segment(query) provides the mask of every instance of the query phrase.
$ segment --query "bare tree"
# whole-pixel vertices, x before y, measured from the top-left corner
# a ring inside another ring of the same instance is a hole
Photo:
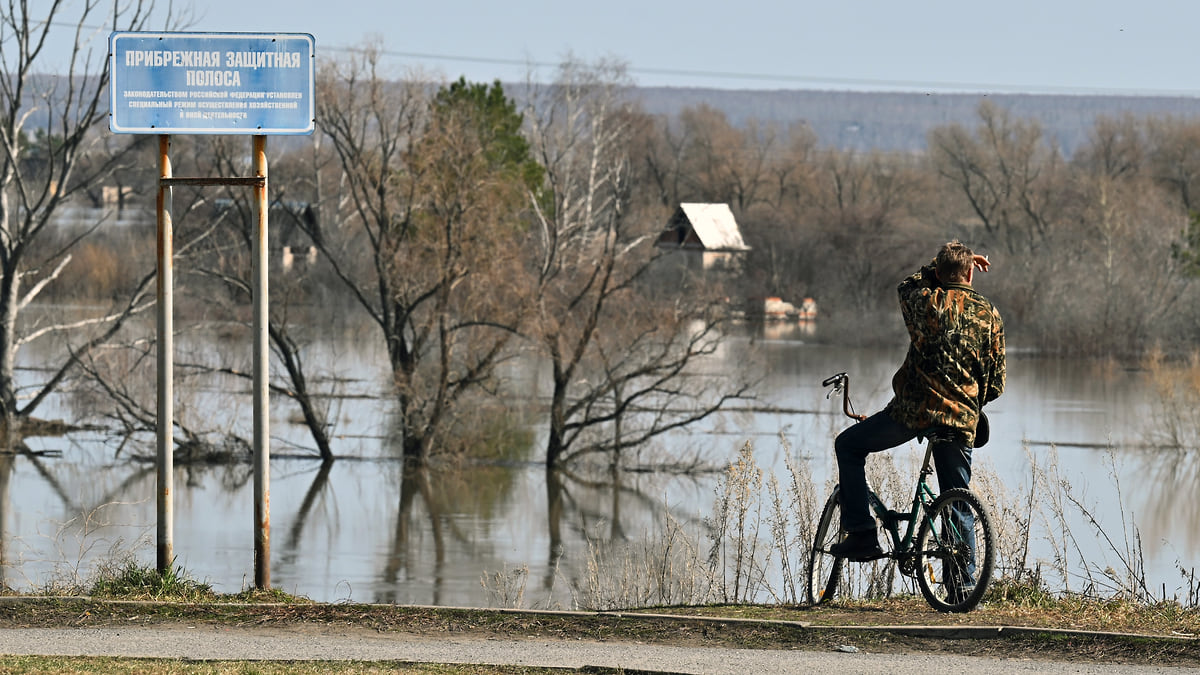
[[[738,218],[746,241],[750,246],[743,282],[751,296],[773,295],[789,298],[800,298],[811,294],[815,276],[815,251],[811,241],[817,237],[813,225],[819,221],[814,211],[818,182],[820,155],[816,149],[817,137],[806,124],[795,124],[790,128],[787,139],[779,142],[786,150],[780,154],[772,153],[764,169],[763,200]]]
[[[1088,143],[1076,151],[1073,157],[1072,164],[1085,170],[1092,174],[1105,176],[1111,179],[1130,179],[1144,172],[1147,156],[1147,141],[1139,123],[1131,114],[1118,117],[1100,116],[1088,134]]]
[[[204,209],[198,218],[182,219],[177,229],[193,238],[187,254],[188,289],[198,302],[235,321],[246,322],[234,308],[252,302],[252,280],[254,228],[253,207],[246,190],[225,189],[222,200],[203,200],[194,202],[193,211]],[[283,373],[274,375],[269,385],[272,392],[290,399],[296,406],[322,461],[334,459],[330,433],[329,397],[313,385],[303,357],[307,342],[297,324],[304,318],[313,319],[307,307],[315,289],[311,266],[306,263],[281,270],[270,286],[270,313],[267,330],[270,347]],[[315,223],[306,220],[310,210],[282,199],[295,180],[272,180],[272,195],[268,205],[274,232],[284,233],[278,245],[281,252],[284,244],[300,249],[307,238],[303,231],[313,229]],[[215,136],[199,141],[195,155],[200,175],[246,175],[244,138]],[[253,372],[228,362],[187,364],[194,370],[223,373],[250,380]]]
[[[553,468],[585,453],[605,452],[618,464],[621,450],[705,418],[737,399],[748,396],[749,383],[738,378],[698,377],[696,365],[720,346],[719,318],[708,312],[707,298],[697,289],[674,289],[677,294],[665,303],[653,303],[641,288],[656,259],[652,243],[667,214],[655,211],[636,215],[629,213],[631,149],[629,128],[637,117],[623,95],[626,83],[623,66],[602,62],[592,67],[568,61],[553,87],[535,91],[528,116],[536,155],[546,169],[550,204],[538,211],[540,227],[536,232],[537,304],[531,334],[551,366],[550,420],[546,461]]]
[[[876,153],[860,154],[853,151],[827,151],[816,163],[808,216],[820,231],[820,240],[813,245],[818,257],[811,262],[834,286],[829,288],[826,305],[848,309],[858,321],[864,312],[878,308],[880,303],[894,301],[891,289],[921,248],[919,242],[922,227],[913,217],[914,205],[927,190],[916,167],[905,157]],[[889,251],[892,255],[880,256],[880,251]]]
[[[768,168],[770,157],[779,144],[779,135],[775,127],[762,125],[752,121],[743,128],[735,128],[721,112],[704,104],[681,111],[680,118],[683,136],[688,142],[682,149],[681,164],[682,178],[686,187],[684,200],[728,203],[735,213],[742,214],[762,199],[771,179]]]
[[[461,82],[430,97],[428,84],[418,80],[388,81],[379,70],[378,51],[368,50],[328,66],[319,76],[318,121],[337,153],[343,169],[347,214],[311,233],[339,277],[378,326],[385,340],[402,420],[404,456],[423,460],[447,440],[456,406],[471,393],[487,387],[521,316],[518,287],[525,275],[515,247],[521,237],[528,167],[519,156],[521,152],[509,122],[515,115],[498,84],[480,89]]]
[[[782,156],[775,157],[766,163],[766,173],[770,180],[766,185],[764,198],[771,211],[794,208],[810,194],[813,178],[818,137],[807,124],[798,123],[791,126],[787,135],[785,149]]]
[[[1149,163],[1156,180],[1173,191],[1187,213],[1200,210],[1200,125],[1193,121],[1167,117],[1169,118],[1151,120],[1148,125],[1149,151]]]
[[[1072,188],[1062,195],[1074,222],[1058,239],[1060,250],[1072,250],[1072,256],[1056,256],[1054,278],[1041,278],[1043,305],[1051,306],[1034,325],[1047,326],[1039,342],[1063,349],[1079,350],[1082,346],[1093,351],[1121,355],[1135,353],[1175,314],[1191,281],[1171,252],[1183,213],[1170,194],[1176,187],[1157,182],[1144,167],[1148,143],[1132,117],[1098,120],[1089,137],[1089,143],[1079,150],[1072,164]],[[1088,300],[1079,299],[1080,279],[1087,278]]]
[[[1059,178],[1062,160],[1058,152],[1047,143],[1038,122],[1014,119],[1009,112],[985,100],[979,107],[980,123],[974,134],[959,124],[935,129],[930,135],[930,153],[936,172],[957,189],[992,240],[1006,247],[1009,252],[1034,252],[1041,246],[1061,214],[1063,184]]]
[[[32,9],[25,0],[9,2],[0,14],[0,196],[0,410],[10,431],[16,418],[27,418],[88,351],[111,337],[127,317],[146,306],[143,301],[148,276],[128,300],[104,315],[81,321],[42,327],[35,331],[23,330],[19,317],[70,262],[71,251],[87,232],[39,256],[34,244],[44,238],[57,213],[74,195],[102,182],[120,166],[124,151],[136,142],[117,147],[110,153],[91,152],[103,146],[104,133],[99,129],[107,118],[106,99],[108,76],[106,53],[97,54],[86,47],[86,38],[93,22],[103,22],[114,30],[134,30],[146,27],[152,5],[148,2],[111,3],[111,11],[101,9],[102,2],[87,0],[73,18],[66,15],[72,4],[61,0],[37,3]],[[100,327],[80,343],[72,346],[47,380],[35,386],[33,394],[22,406],[14,373],[19,348],[35,338],[89,326]],[[60,23],[74,25],[74,42],[63,72],[55,75],[36,72],[47,59],[48,38]]]
[[[678,128],[668,119],[661,117],[655,119],[654,124],[641,128],[635,128],[635,133],[640,142],[635,147],[641,148],[635,157],[641,166],[633,167],[635,171],[640,168],[644,172],[647,179],[644,184],[653,186],[655,199],[650,203],[656,203],[665,208],[673,208],[684,200],[685,188],[683,174],[683,163],[685,152],[689,142],[686,129]]]

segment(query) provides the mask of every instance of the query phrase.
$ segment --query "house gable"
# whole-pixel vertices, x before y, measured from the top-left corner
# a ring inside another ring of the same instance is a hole
[[[657,242],[660,247],[675,247],[713,251],[749,251],[742,238],[740,230],[732,213],[727,204],[721,203],[682,203],[668,222],[666,227]]]

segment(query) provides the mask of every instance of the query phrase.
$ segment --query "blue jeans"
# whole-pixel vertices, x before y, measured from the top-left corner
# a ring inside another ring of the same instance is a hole
[[[885,411],[881,411],[843,431],[836,439],[835,446],[839,474],[842,528],[847,532],[872,531],[876,525],[868,503],[868,487],[865,475],[865,462],[868,455],[904,444],[920,435],[927,435],[933,439],[933,456],[940,493],[956,487],[967,488],[970,482],[972,449],[959,433],[941,433],[937,430],[923,434],[896,421]]]

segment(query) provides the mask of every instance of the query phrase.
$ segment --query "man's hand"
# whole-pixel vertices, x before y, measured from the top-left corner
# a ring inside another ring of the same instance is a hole
[[[990,266],[990,262],[987,256],[977,254],[973,256],[973,263],[975,268],[986,273]]]

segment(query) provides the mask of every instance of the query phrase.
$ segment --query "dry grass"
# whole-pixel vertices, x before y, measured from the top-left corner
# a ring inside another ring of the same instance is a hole
[[[714,570],[701,552],[698,543],[687,535],[680,522],[668,514],[663,536],[651,541],[617,547],[608,546],[598,542],[590,542],[585,573],[582,583],[577,584],[575,601],[578,608],[597,610],[611,610],[635,607],[706,604],[716,600],[717,592]]]
[[[704,519],[705,531],[691,534],[675,522],[661,541],[617,548],[593,547],[586,576],[576,582],[576,602],[584,609],[626,609],[639,607],[723,603],[796,605],[801,602],[809,548],[821,504],[831,485],[818,489],[807,464],[789,460],[784,481],[757,466],[752,444],[745,443],[718,483],[712,514]],[[1140,531],[1124,498],[1115,453],[1106,453],[1111,484],[1089,486],[1118,510],[1119,518],[1106,522],[1099,514],[1096,499],[1088,499],[1066,476],[1059,465],[1057,451],[1052,448],[1040,460],[1028,453],[1031,470],[1029,483],[1016,486],[1005,485],[987,461],[976,461],[971,487],[990,508],[996,537],[997,564],[994,590],[987,600],[1016,613],[1055,607],[1068,614],[1142,610],[1193,617],[1200,606],[1200,587],[1194,570],[1180,566],[1181,582],[1177,588],[1154,587],[1147,578]],[[922,453],[901,450],[873,455],[868,463],[868,479],[885,502],[900,508],[911,500]],[[891,559],[853,566],[838,596],[873,602],[917,593],[912,581],[900,573]],[[1034,542],[1044,543],[1051,555],[1036,558],[1031,552]],[[701,536],[708,539],[707,554],[702,556]],[[1194,632],[1189,622],[1183,632]]]
[[[1200,352],[1193,352],[1187,359],[1170,359],[1160,351],[1153,351],[1146,358],[1143,364],[1157,397],[1152,410],[1152,423],[1147,430],[1148,440],[1154,444],[1187,451],[1200,450]]]
[[[950,614],[934,612],[921,597],[908,596],[874,599],[837,600],[817,607],[772,605],[711,606],[696,608],[658,609],[654,611],[720,617],[736,617],[749,619],[799,621],[818,626],[879,626],[932,625],[1012,626],[1190,638],[1200,636],[1200,610],[1183,608],[1177,603],[1141,604],[1125,600],[1101,600],[1072,595],[1064,596],[1023,588],[1016,588],[1004,581],[991,588],[984,603],[968,614]]]

